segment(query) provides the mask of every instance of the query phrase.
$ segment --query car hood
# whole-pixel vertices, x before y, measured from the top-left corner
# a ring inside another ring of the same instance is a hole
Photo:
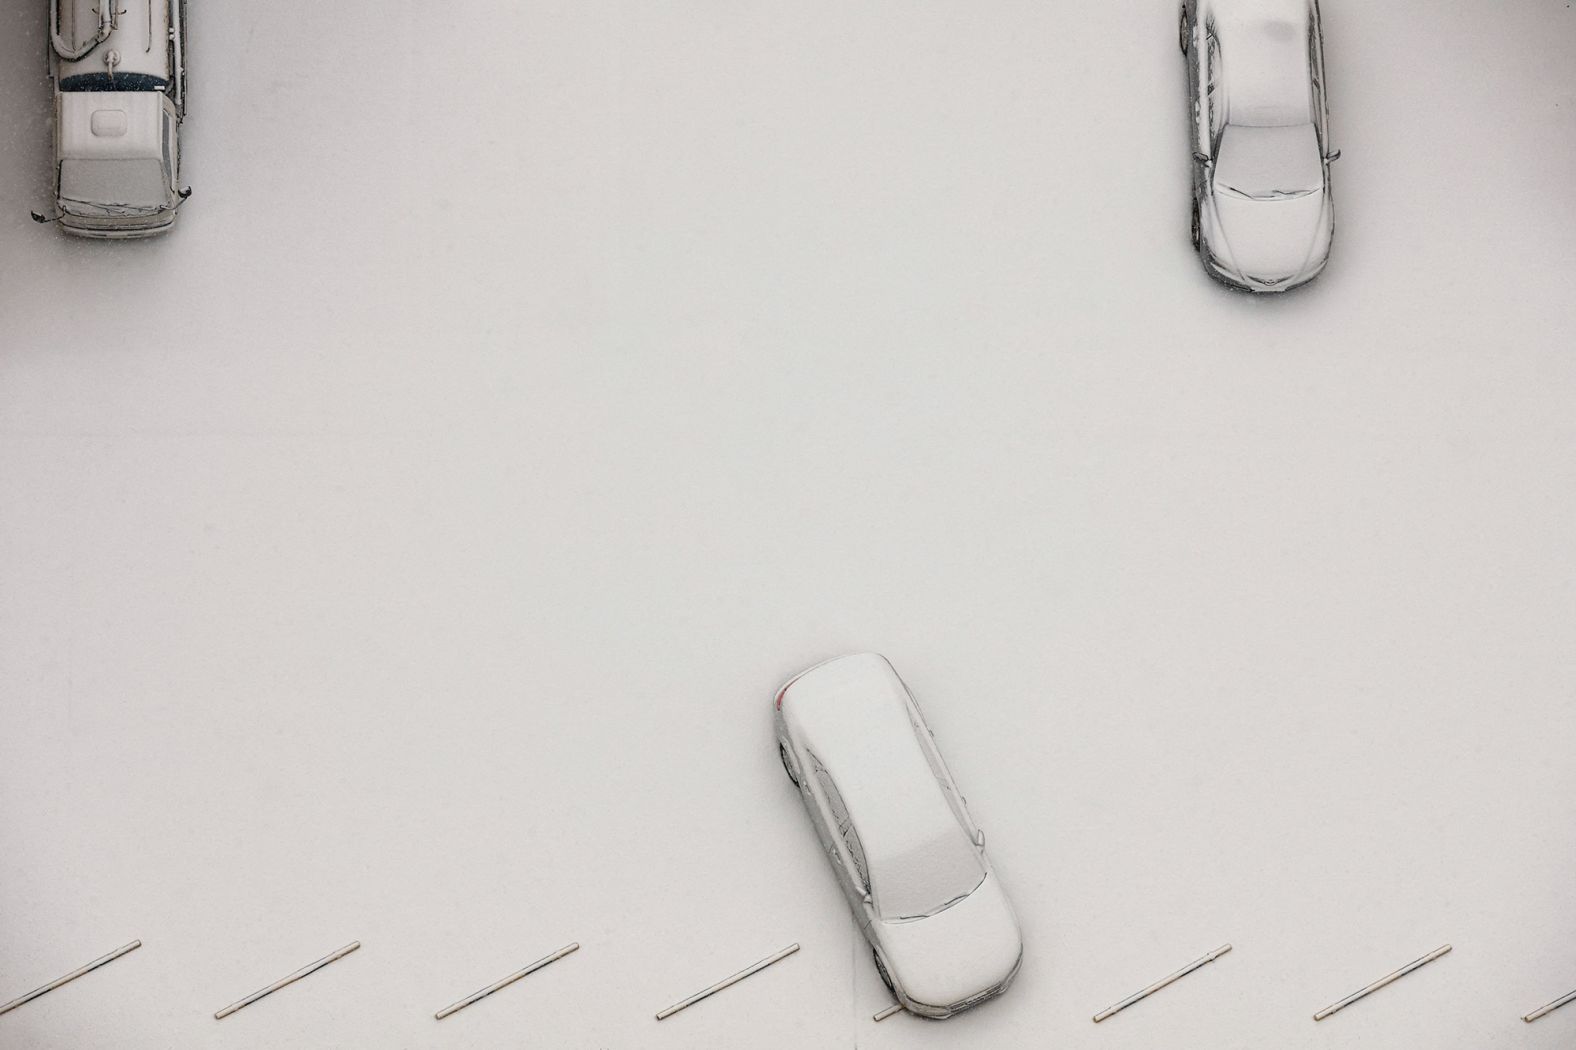
[[[1320,189],[1300,196],[1252,199],[1219,190],[1212,195],[1227,259],[1242,277],[1252,282],[1272,285],[1285,282],[1303,273],[1328,224],[1327,194]]]
[[[942,911],[925,918],[900,922],[882,921],[874,927],[889,974],[906,998],[916,1003],[942,1010],[960,1006],[971,997],[997,988],[1013,976],[1023,949],[1014,913],[993,872],[971,894]]]

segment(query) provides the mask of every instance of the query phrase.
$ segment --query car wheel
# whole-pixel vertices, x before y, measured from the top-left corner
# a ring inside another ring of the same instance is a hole
[[[1201,241],[1200,210],[1196,196],[1192,201],[1191,216],[1191,231],[1190,235],[1192,246],[1195,251],[1199,249]]]
[[[896,1000],[897,996],[893,983],[881,959],[879,952],[873,949],[873,955],[878,974],[888,990]]]
[[[800,786],[798,780],[795,776],[789,763],[785,747],[780,742],[779,747],[779,756],[786,774],[791,782],[797,787]]]

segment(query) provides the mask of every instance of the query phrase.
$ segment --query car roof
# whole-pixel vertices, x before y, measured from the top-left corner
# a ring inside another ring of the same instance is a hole
[[[162,154],[162,125],[165,96],[158,92],[136,91],[132,92],[63,92],[59,97],[59,154],[62,158],[91,159],[159,158]]]
[[[984,873],[950,800],[917,737],[906,687],[886,659],[868,652],[840,658],[811,669],[789,683],[781,692],[783,717],[798,744],[828,771],[846,806],[864,850],[876,895],[883,894],[882,882],[903,879],[916,869],[939,863],[951,870],[924,873],[927,879],[951,885],[966,860],[976,875]]]
[[[1220,24],[1249,24],[1266,20],[1288,20],[1306,22],[1311,18],[1314,4],[1309,0],[1201,0],[1199,14],[1202,19]]]
[[[1312,15],[1308,0],[1210,0],[1205,18],[1220,43],[1225,89],[1226,121],[1241,126],[1280,126],[1313,121],[1309,37]]]

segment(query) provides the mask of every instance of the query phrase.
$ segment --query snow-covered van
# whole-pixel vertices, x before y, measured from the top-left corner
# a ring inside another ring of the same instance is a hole
[[[147,237],[170,229],[189,191],[179,184],[179,126],[185,114],[185,0],[50,0],[50,72],[54,83],[55,179],[56,216],[33,215],[40,222],[58,221],[67,233],[96,238]]]

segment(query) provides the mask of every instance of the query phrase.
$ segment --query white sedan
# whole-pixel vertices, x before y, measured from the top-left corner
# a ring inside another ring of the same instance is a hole
[[[1023,945],[1016,917],[984,850],[984,835],[974,823],[912,695],[886,659],[874,653],[843,656],[811,668],[786,683],[775,696],[775,721],[781,761],[800,794],[860,929],[871,944],[879,972],[900,1004],[910,1012],[933,1019],[946,1018],[1004,992],[1018,972]]]
[[[1208,274],[1231,286],[1255,292],[1279,292],[1304,284],[1320,274],[1328,261],[1334,226],[1329,165],[1340,155],[1329,148],[1322,37],[1317,0],[1183,0],[1179,41],[1188,63],[1193,140],[1192,240]]]

